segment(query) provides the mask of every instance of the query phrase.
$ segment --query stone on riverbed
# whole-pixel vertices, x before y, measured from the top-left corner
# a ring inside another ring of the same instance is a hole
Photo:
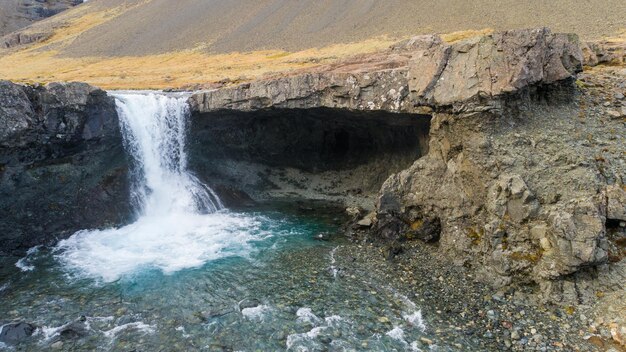
[[[20,322],[19,323],[9,324],[3,326],[0,332],[0,342],[12,345],[17,344],[23,341],[29,337],[33,334],[36,328],[34,325],[28,323]]]

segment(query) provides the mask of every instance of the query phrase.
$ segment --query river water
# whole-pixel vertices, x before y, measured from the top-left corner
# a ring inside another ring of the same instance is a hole
[[[345,274],[349,261],[337,257],[336,252],[354,247],[336,235],[329,241],[317,241],[318,234],[335,234],[344,220],[338,210],[312,204],[268,204],[244,211],[226,210],[214,192],[187,170],[186,144],[188,109],[185,96],[150,93],[115,93],[126,148],[132,160],[132,199],[136,219],[132,224],[118,228],[79,231],[53,248],[34,247],[25,258],[2,258],[0,274],[0,324],[7,328],[10,323],[22,321],[36,325],[35,333],[19,345],[0,344],[0,349],[33,350],[171,351],[175,350],[240,351],[350,351],[363,350],[386,351],[422,350],[420,339],[428,335],[428,323],[415,303],[374,277],[360,277]]]

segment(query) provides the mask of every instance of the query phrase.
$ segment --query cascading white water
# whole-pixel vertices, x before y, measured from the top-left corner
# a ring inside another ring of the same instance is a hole
[[[115,94],[122,132],[126,148],[134,160],[132,200],[139,216],[162,216],[175,213],[215,212],[223,207],[215,193],[187,171],[186,136],[186,128],[189,111],[185,96],[168,96],[149,92],[148,94]]]
[[[219,210],[223,207],[215,193],[187,170],[187,156],[185,150],[187,122],[189,110],[185,97],[151,93],[112,93],[116,100],[120,123],[126,149],[134,161],[131,170],[132,182],[131,197],[138,219],[132,224],[119,228],[80,231],[56,246],[56,257],[73,273],[106,281],[114,281],[125,275],[132,274],[143,269],[158,269],[167,274],[186,268],[198,267],[211,260],[234,255],[244,255],[250,251],[249,242],[269,235],[266,225],[262,225],[263,219]]]

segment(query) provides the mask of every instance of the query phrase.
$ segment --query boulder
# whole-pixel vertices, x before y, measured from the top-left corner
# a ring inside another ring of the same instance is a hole
[[[583,54],[579,46],[578,38],[574,35],[552,33],[546,28],[529,30],[517,30],[500,32],[485,36],[477,37],[450,44],[434,41],[428,42],[429,38],[422,39],[424,42],[414,55],[409,66],[409,88],[413,100],[419,104],[437,106],[456,106],[460,109],[468,109],[467,103],[472,101],[490,99],[504,94],[516,92],[533,85],[548,84],[570,78],[576,73],[582,71]]]
[[[626,186],[622,185],[615,184],[607,186],[606,194],[607,200],[607,214],[606,216],[607,220],[615,220],[626,221]]]
[[[22,342],[33,334],[36,328],[34,325],[28,323],[20,322],[21,323],[16,323],[4,325],[0,331],[0,342],[12,345]]]

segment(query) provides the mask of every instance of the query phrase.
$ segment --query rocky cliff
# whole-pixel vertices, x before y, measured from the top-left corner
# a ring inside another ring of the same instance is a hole
[[[0,250],[4,252],[22,252],[35,245],[48,243],[81,229],[119,224],[129,214],[127,197],[126,164],[114,101],[103,91],[83,83],[51,84],[44,86],[23,86],[0,80],[0,189],[0,232],[3,244]]]
[[[624,58],[622,49],[603,50],[592,44],[581,44],[575,35],[555,34],[546,29],[502,32],[449,44],[434,36],[420,36],[396,45],[386,52],[291,75],[198,93],[191,99],[194,110],[200,115],[223,110],[254,111],[272,111],[276,109],[335,109],[339,111],[383,111],[431,116],[428,152],[406,169],[389,177],[381,189],[375,212],[352,229],[372,240],[383,240],[401,247],[403,242],[420,238],[436,243],[436,250],[454,264],[475,268],[484,280],[498,287],[521,283],[537,285],[537,293],[550,300],[581,301],[593,299],[595,282],[604,280],[607,290],[616,288],[624,274],[622,261],[626,207],[625,166],[623,160],[626,106],[618,79],[601,79],[602,74],[583,75],[589,82],[575,81],[584,64],[593,65],[603,61],[620,64]],[[602,100],[605,91],[614,92],[619,99]]]
[[[580,43],[575,35],[556,34],[544,28],[501,32],[447,44],[437,36],[420,36],[398,43],[386,51],[237,85],[197,92],[190,99],[192,110],[190,167],[212,185],[216,179],[227,187],[238,186],[258,197],[294,196],[338,200],[366,199],[374,211],[347,231],[356,238],[383,243],[397,253],[405,243],[420,239],[432,243],[432,250],[452,264],[476,270],[482,280],[497,287],[521,285],[551,301],[590,301],[599,290],[613,290],[624,278],[624,244],[626,220],[624,145],[626,107],[622,49]],[[13,248],[25,248],[61,232],[119,222],[124,210],[125,164],[112,100],[98,89],[78,84],[25,87],[3,82],[1,124],[8,126],[0,135],[2,211],[2,232],[7,233]],[[614,65],[581,73],[583,66],[602,62]]]

